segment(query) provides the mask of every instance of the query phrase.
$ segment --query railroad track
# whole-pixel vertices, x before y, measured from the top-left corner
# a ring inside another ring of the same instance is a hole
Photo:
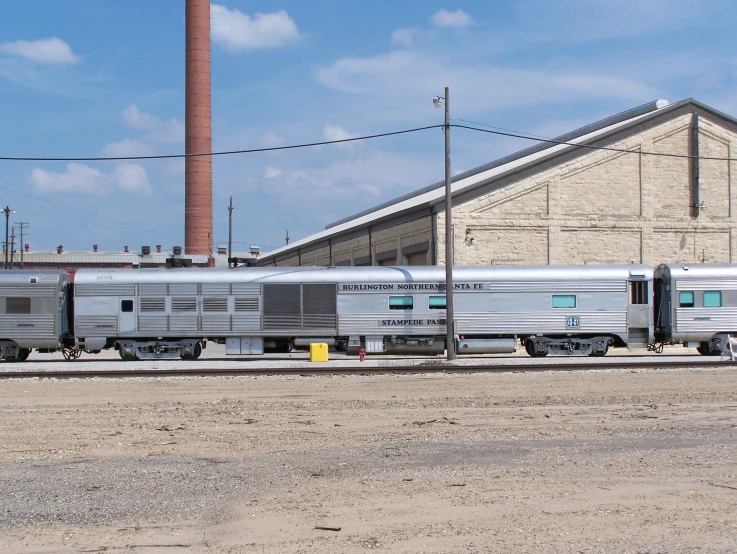
[[[716,358],[706,358],[699,356],[622,356],[606,358],[549,358],[544,360],[524,358],[465,358],[451,362],[443,360],[409,359],[370,360],[363,363],[352,359],[338,360],[325,363],[313,363],[303,360],[222,360],[214,359],[184,362],[177,360],[156,360],[132,362],[113,361],[61,362],[37,362],[33,364],[9,364],[0,366],[0,379],[37,377],[42,378],[81,378],[104,377],[110,378],[176,376],[216,376],[239,375],[265,376],[272,375],[351,375],[401,373],[466,373],[489,372],[532,372],[627,369],[732,368],[737,367],[737,362]]]

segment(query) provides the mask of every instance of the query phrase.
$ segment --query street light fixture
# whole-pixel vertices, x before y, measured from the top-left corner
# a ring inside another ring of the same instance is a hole
[[[453,240],[452,217],[451,184],[450,137],[449,87],[445,87],[444,96],[436,96],[433,100],[433,105],[439,109],[444,103],[445,107],[444,133],[445,139],[445,215],[446,219],[445,236],[446,295],[446,340],[447,360],[452,360],[456,358],[455,345],[455,328],[453,302],[453,282],[452,278],[453,258]]]
[[[9,218],[11,214],[15,214],[15,211],[11,210],[7,205],[5,209],[0,210],[0,214],[1,213],[5,214],[6,220],[5,246],[5,252],[4,269],[8,269],[8,265],[9,261],[8,259],[8,255],[10,247],[9,242]]]

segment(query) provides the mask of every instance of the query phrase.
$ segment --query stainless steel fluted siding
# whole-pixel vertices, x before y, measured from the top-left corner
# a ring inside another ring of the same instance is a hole
[[[680,333],[694,333],[728,331],[737,331],[737,308],[676,308],[675,332]]]
[[[710,279],[676,279],[676,290],[691,290],[695,291],[712,290],[720,291],[731,290],[737,290],[737,279],[728,279],[718,278]]]
[[[627,333],[627,311],[583,312],[572,310],[568,313],[499,313],[477,314],[457,314],[456,321],[458,333],[497,334],[501,335],[535,333],[566,334],[597,333],[622,335]],[[440,334],[445,333],[446,325],[426,325],[427,320],[445,319],[445,314],[434,316],[423,314],[412,315],[400,314],[363,314],[339,315],[339,335],[358,334],[395,335],[406,334],[419,336],[431,334]],[[381,320],[422,320],[424,324],[419,326],[409,325],[380,325]],[[566,327],[567,317],[572,315],[578,316],[581,326],[575,330]]]
[[[54,327],[54,314],[40,315],[23,314],[21,315],[0,315],[0,337],[4,339],[46,339],[55,341],[59,338],[55,336]]]
[[[76,336],[80,337],[93,336],[116,336],[118,333],[118,316],[97,316],[87,315],[85,316],[76,316],[75,320]]]

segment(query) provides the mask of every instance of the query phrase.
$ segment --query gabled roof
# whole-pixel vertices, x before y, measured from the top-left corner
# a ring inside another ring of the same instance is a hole
[[[454,204],[462,203],[512,184],[540,172],[591,152],[590,146],[605,146],[617,142],[687,113],[699,113],[737,133],[737,120],[690,98],[673,104],[663,100],[654,101],[588,125],[555,138],[552,142],[543,142],[452,177],[451,190]],[[265,254],[259,260],[259,265],[288,257],[297,250],[311,250],[350,238],[366,228],[379,226],[400,219],[409,219],[444,210],[444,182],[438,182],[331,224],[322,231]],[[555,144],[562,141],[570,144]]]

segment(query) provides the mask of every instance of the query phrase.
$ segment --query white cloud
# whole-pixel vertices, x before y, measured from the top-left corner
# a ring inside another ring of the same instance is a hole
[[[345,140],[355,137],[353,135],[341,127],[339,126],[328,124],[323,128],[323,134],[326,140],[331,141]]]
[[[48,38],[31,41],[20,40],[13,42],[0,43],[0,52],[11,55],[20,57],[40,63],[51,64],[67,64],[79,62],[81,58],[73,53],[68,44],[64,41],[56,37]]]
[[[125,138],[121,141],[111,143],[102,149],[101,155],[105,157],[125,157],[146,156],[155,154],[155,149],[150,145],[136,139]]]
[[[56,173],[37,168],[32,169],[29,179],[35,191],[41,193],[77,192],[95,195],[102,195],[109,192],[111,178],[100,171],[83,164],[69,162],[66,166],[66,173]]]
[[[267,166],[264,171],[264,177],[268,179],[273,179],[281,176],[283,172],[279,169],[272,166]]]
[[[261,144],[265,147],[275,147],[282,146],[286,144],[285,140],[282,136],[277,133],[273,131],[268,131],[264,133],[260,139]]]
[[[165,121],[151,114],[142,111],[134,104],[132,104],[122,112],[122,119],[131,128],[147,132],[147,139],[157,142],[163,142],[178,143],[184,141],[185,127],[183,122],[175,118]]]
[[[418,30],[417,28],[400,28],[393,31],[391,39],[393,44],[397,44],[408,47],[414,45],[414,36]]]
[[[324,85],[339,91],[365,95],[366,101],[382,108],[374,113],[386,117],[406,119],[416,113],[426,119],[426,109],[430,98],[438,93],[439,85],[449,83],[453,91],[453,105],[465,113],[544,104],[552,102],[603,99],[613,98],[637,101],[658,96],[658,91],[636,79],[609,72],[584,71],[559,69],[523,69],[491,65],[482,60],[463,65],[458,64],[452,56],[430,55],[425,51],[399,50],[373,57],[339,59],[330,66],[318,69],[315,78]],[[374,105],[366,108],[373,113]]]
[[[121,164],[116,166],[111,175],[121,189],[128,192],[143,194],[149,194],[152,192],[146,172],[144,168],[135,164]]]
[[[465,12],[458,8],[455,12],[450,12],[442,8],[431,17],[431,22],[438,27],[457,27],[455,28],[467,27],[473,24],[472,18]]]
[[[128,192],[149,194],[151,190],[144,168],[134,164],[118,164],[113,171],[108,174],[83,164],[75,163],[68,163],[64,173],[51,172],[38,168],[34,168],[29,176],[29,180],[34,190],[39,193],[76,193],[100,196],[110,193],[115,186]]]
[[[231,10],[224,6],[211,3],[211,35],[213,41],[232,51],[265,48],[275,48],[297,41],[301,36],[295,23],[283,9],[273,13],[258,13],[253,17],[243,13],[236,9]]]

